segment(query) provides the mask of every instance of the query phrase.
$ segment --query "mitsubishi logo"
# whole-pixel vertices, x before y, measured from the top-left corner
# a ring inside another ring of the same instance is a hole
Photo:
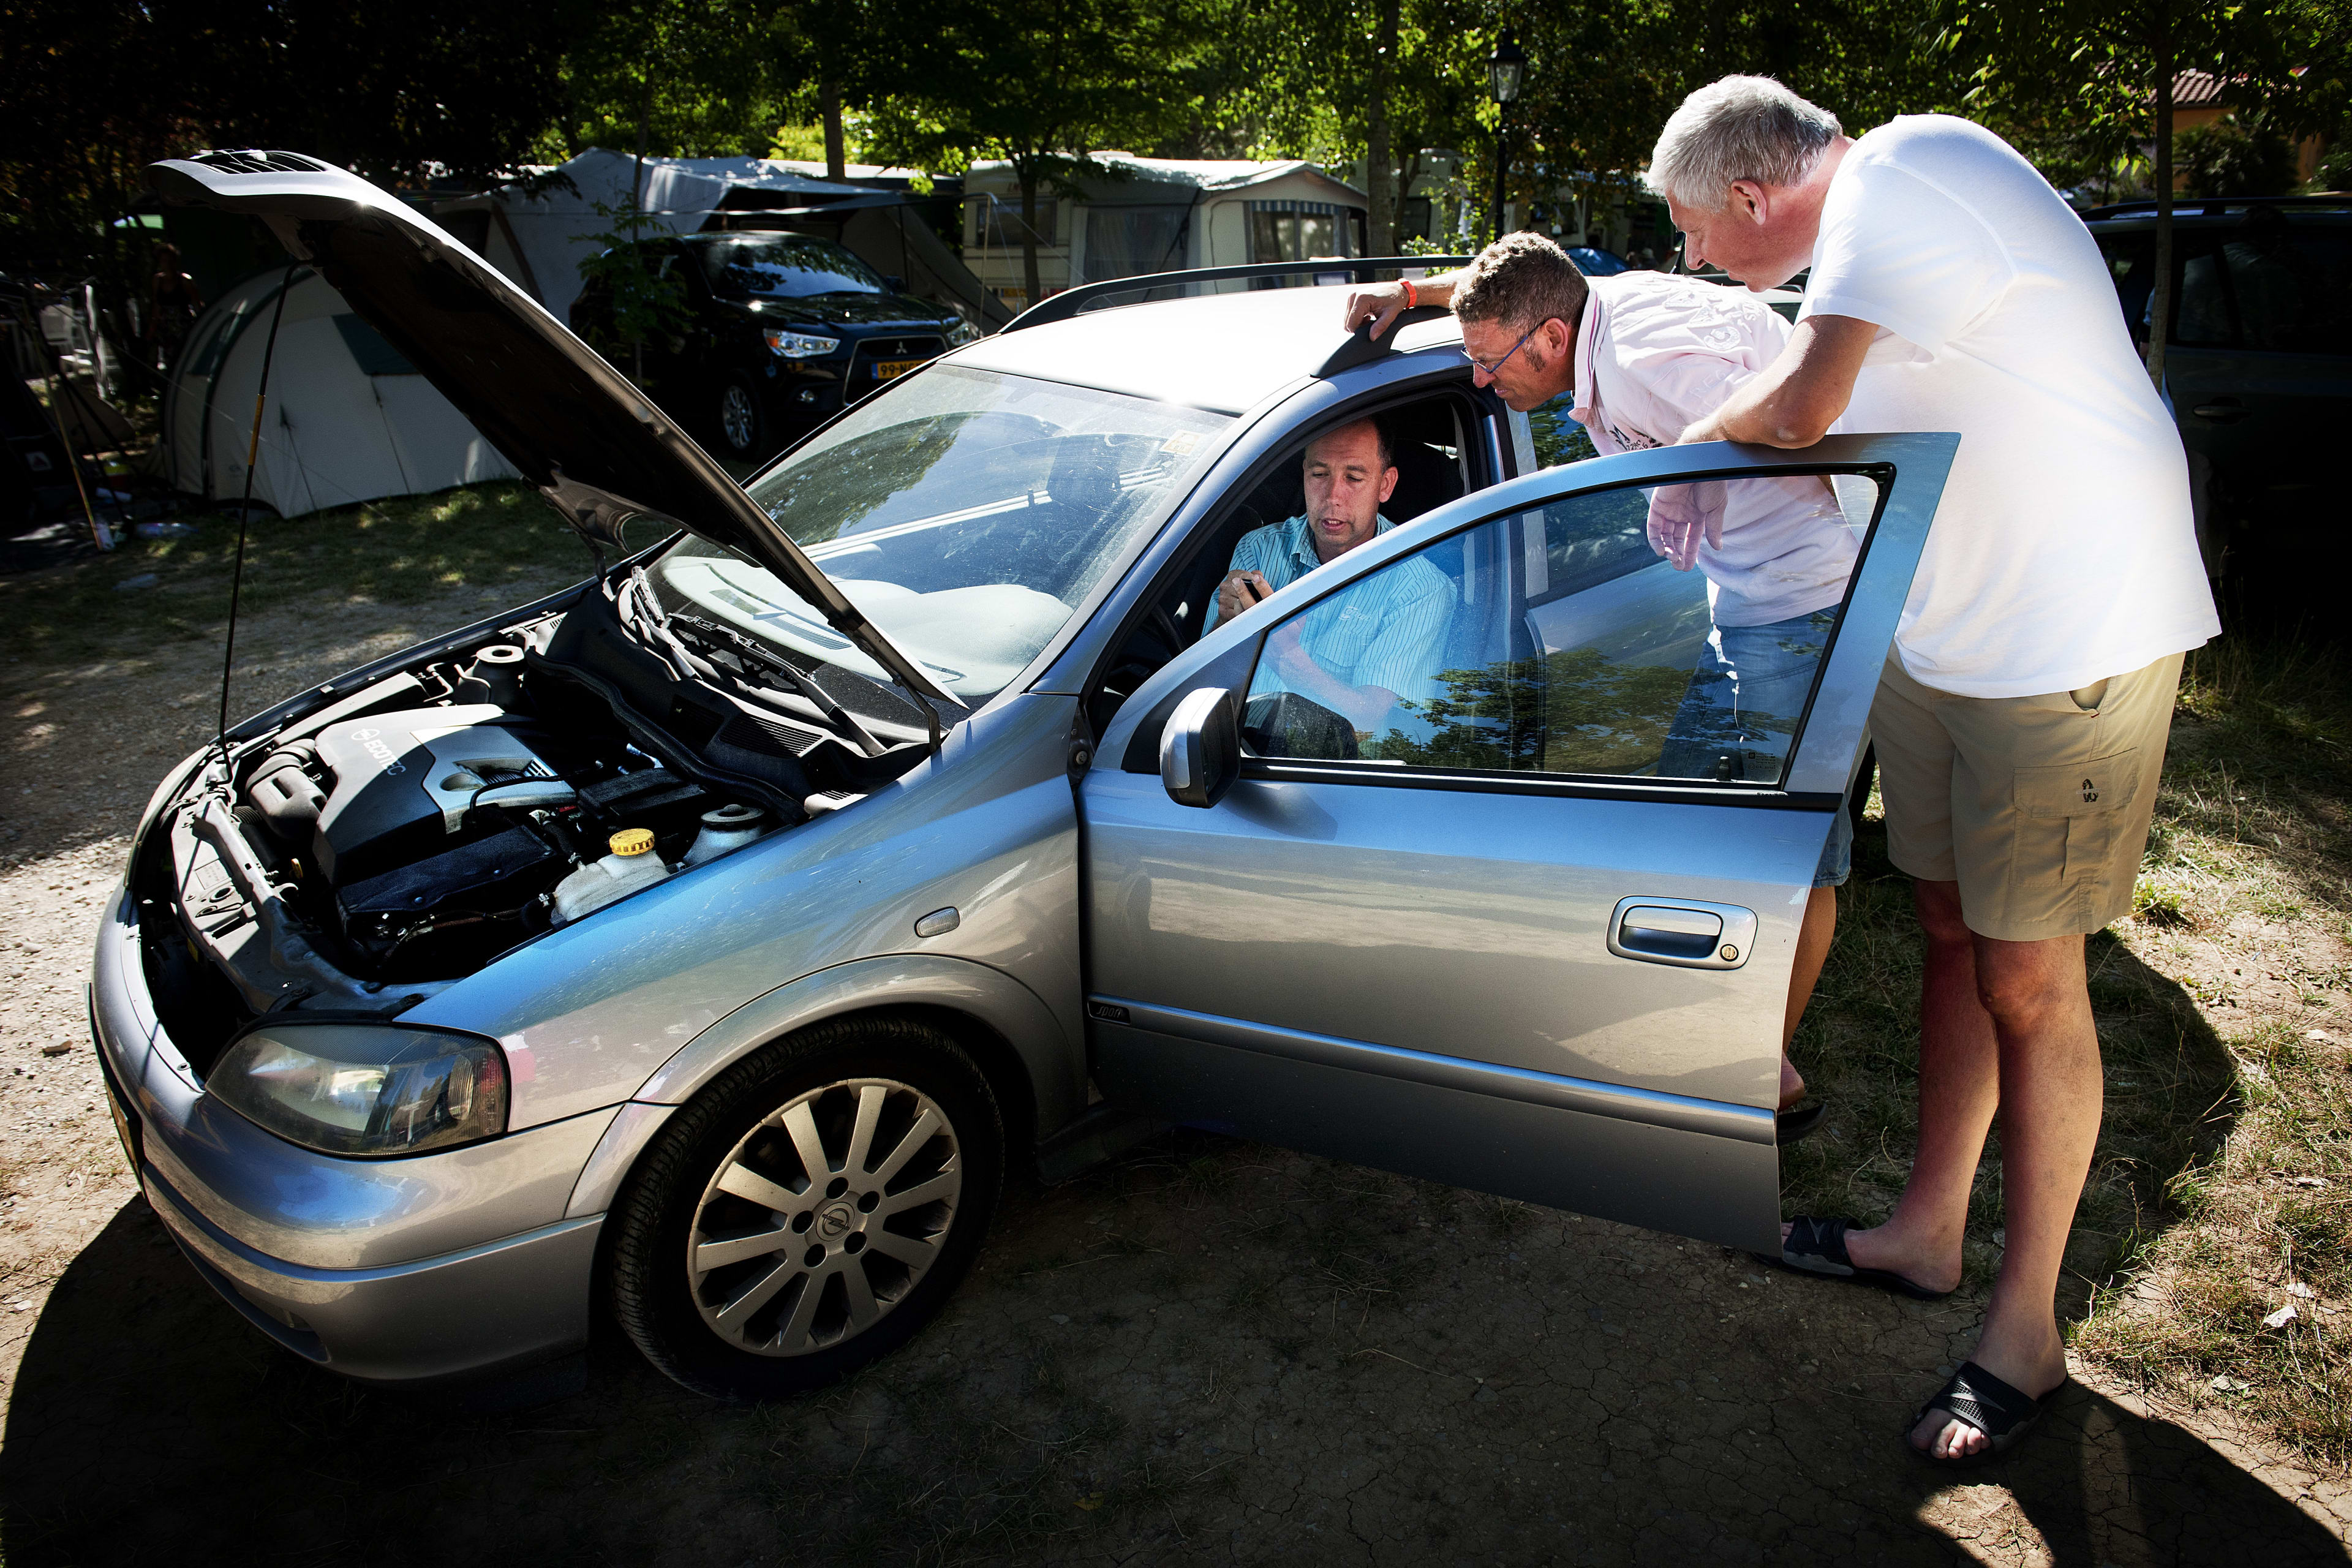
[[[2082,798],[2085,804],[2095,803],[2098,798],[2098,793],[2092,779],[2086,777],[2082,784]]]

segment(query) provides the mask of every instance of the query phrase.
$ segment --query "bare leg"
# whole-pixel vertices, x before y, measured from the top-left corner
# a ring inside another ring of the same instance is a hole
[[[1915,882],[1915,901],[1927,943],[1921,1006],[1919,1144],[1910,1176],[1895,1211],[1882,1226],[1846,1233],[1847,1252],[1856,1265],[1898,1273],[1928,1289],[1956,1287],[1961,1272],[1961,1247],[1970,1189],[1999,1096],[1999,1065],[1993,1021],[1979,999],[1975,938],[1961,921],[1956,882]]]
[[[1786,1110],[1802,1097],[1805,1084],[1787,1052],[1815,988],[1834,935],[1836,921],[1836,895],[1834,888],[1816,887],[1811,891],[1801,928],[1785,1011],[1779,1107]]]
[[[2099,1047],[2085,986],[2083,937],[2076,935],[2026,943],[1975,938],[1979,993],[1998,1038],[2006,1247],[1973,1361],[2026,1394],[2040,1396],[2065,1377],[2063,1346],[2054,1317],[2054,1292],[2072,1225],[2095,1148],[2104,1103]],[[1988,1441],[1975,1429],[1932,1412],[1911,1434],[1912,1443],[1941,1457],[1976,1452]]]

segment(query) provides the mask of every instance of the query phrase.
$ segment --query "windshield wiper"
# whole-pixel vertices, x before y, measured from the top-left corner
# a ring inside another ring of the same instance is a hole
[[[785,694],[747,680],[689,648],[674,626],[674,618],[661,608],[641,565],[622,580],[615,603],[624,622],[680,673],[712,683],[731,693],[780,709],[785,708]],[[700,641],[724,645],[724,651],[781,675],[868,757],[881,756],[889,749],[807,674],[749,640],[697,617],[681,617]],[[940,733],[937,715],[924,703],[930,723],[932,751],[938,750]]]

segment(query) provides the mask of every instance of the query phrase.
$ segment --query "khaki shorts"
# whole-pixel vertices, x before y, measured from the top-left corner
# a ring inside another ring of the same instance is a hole
[[[2151,817],[2184,655],[2176,654],[2075,691],[2003,699],[1968,698],[1921,686],[1889,656],[1870,719],[1894,865],[1922,880],[1958,882],[1965,923],[1982,937],[2023,942],[2095,931],[2128,913]]]

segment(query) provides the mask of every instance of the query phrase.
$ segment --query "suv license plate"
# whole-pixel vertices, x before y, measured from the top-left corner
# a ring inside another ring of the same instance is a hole
[[[919,358],[879,361],[872,363],[873,376],[877,381],[893,379],[915,369],[928,362]]]

